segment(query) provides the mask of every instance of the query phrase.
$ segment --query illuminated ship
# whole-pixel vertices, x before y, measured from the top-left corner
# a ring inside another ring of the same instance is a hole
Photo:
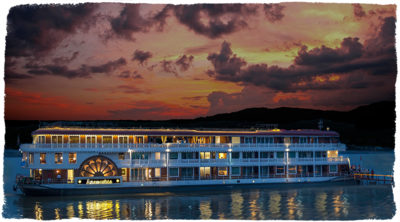
[[[299,184],[318,185],[323,182],[339,181],[348,175],[349,168],[349,159],[338,155],[338,151],[346,151],[346,146],[339,141],[337,132],[322,129],[316,130],[289,130],[277,129],[275,124],[263,128],[257,127],[249,129],[172,129],[160,128],[156,129],[144,128],[120,128],[103,125],[91,126],[87,123],[80,124],[58,122],[40,128],[32,133],[33,144],[21,144],[20,150],[23,154],[22,167],[30,170],[30,175],[17,177],[16,181],[21,191],[29,195],[70,195],[169,192],[191,190],[202,190],[276,186],[299,186]]]

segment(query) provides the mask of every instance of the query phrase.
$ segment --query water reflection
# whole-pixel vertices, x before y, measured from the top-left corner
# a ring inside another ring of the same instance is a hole
[[[281,200],[282,198],[279,192],[277,191],[270,193],[269,202],[269,210],[272,218],[271,219],[281,218],[282,216],[281,211],[280,213],[281,205]]]
[[[120,219],[131,220],[136,219],[140,220],[169,219],[230,219],[273,220],[277,219],[284,220],[323,220],[327,219],[338,220],[379,219],[389,219],[393,217],[395,210],[392,188],[387,186],[347,186],[342,187],[331,187],[303,188],[286,190],[282,189],[262,189],[226,191],[217,193],[193,193],[143,196],[132,196],[128,195],[120,196],[53,197],[31,197],[20,195],[6,195],[3,210],[3,218],[29,218],[41,220],[68,219],[72,218],[89,219]]]
[[[297,210],[297,202],[295,198],[296,198],[297,194],[297,192],[292,192],[288,195],[287,200],[287,207],[288,211],[287,216],[288,217],[287,219],[291,220],[295,219],[295,213]]]
[[[231,194],[231,201],[232,199],[231,206],[231,213],[235,219],[244,219],[243,217],[243,213],[242,208],[243,200],[244,200],[240,192],[235,192]]]
[[[318,215],[321,219],[326,220],[327,218],[327,214],[326,207],[327,201],[326,203],[327,196],[326,192],[319,192],[316,197],[315,203],[315,207],[318,213]]]

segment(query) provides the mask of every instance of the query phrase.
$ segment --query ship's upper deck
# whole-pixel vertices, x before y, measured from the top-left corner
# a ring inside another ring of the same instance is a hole
[[[163,128],[155,129],[131,128],[132,129],[122,128],[106,128],[102,129],[96,128],[97,129],[77,128],[60,128],[55,127],[53,128],[42,128],[33,132],[32,135],[102,135],[132,135],[141,136],[139,135],[148,136],[311,136],[320,137],[324,136],[329,137],[337,137],[340,135],[334,131],[308,130],[287,130],[281,129],[261,130],[231,129],[233,130],[221,129],[161,129]]]

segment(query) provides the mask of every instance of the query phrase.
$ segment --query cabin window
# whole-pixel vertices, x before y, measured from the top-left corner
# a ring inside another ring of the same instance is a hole
[[[331,140],[332,143],[338,143],[339,142],[338,138],[332,137]]]
[[[242,167],[243,173],[244,175],[248,175],[253,173],[253,167]]]
[[[90,144],[95,144],[96,142],[96,137],[94,136],[87,136],[87,143]]]
[[[232,152],[232,159],[239,159],[240,157],[240,152]]]
[[[274,139],[274,143],[284,143],[284,138],[282,137],[275,137]]]
[[[55,153],[55,163],[58,164],[62,164],[63,162],[63,160],[62,153]]]
[[[191,153],[182,153],[181,155],[181,159],[195,159],[193,157],[193,153],[189,152]]]
[[[103,144],[111,144],[112,142],[112,136],[103,136]]]
[[[265,141],[263,137],[258,137],[257,139],[257,143],[265,143]]]
[[[292,152],[289,152],[288,156],[289,154],[289,158],[296,158],[296,152],[290,151]]]
[[[318,138],[316,137],[310,137],[310,143],[317,143],[318,142]]]
[[[128,137],[124,136],[125,137],[119,137],[119,143],[122,144],[127,144],[128,142]]]
[[[270,152],[270,158],[274,158],[274,152]]]
[[[240,175],[240,167],[232,167],[232,175]]]
[[[260,155],[261,153],[261,158],[268,158],[269,154],[268,152],[261,152]]]
[[[227,159],[227,153],[219,153],[218,156],[219,159]]]
[[[69,163],[74,163],[72,164],[76,163],[76,153],[69,153]]]
[[[29,153],[29,164],[34,164],[34,154],[33,153]]]
[[[155,168],[155,177],[161,177],[161,168]]]
[[[148,153],[132,153],[132,159],[148,159]]]
[[[284,158],[284,152],[276,152],[277,156],[277,158]]]
[[[209,152],[201,152],[200,155],[200,159],[210,159],[211,157],[211,153]]]
[[[276,172],[277,174],[281,174],[286,173],[284,172],[285,170],[284,166],[277,166],[276,168]]]
[[[252,152],[243,152],[243,159],[248,158],[252,158]]]
[[[246,137],[244,138],[245,140],[244,139],[245,143],[253,143],[253,138],[251,137]]]
[[[285,137],[284,139],[284,143],[288,145],[292,144],[291,143],[291,137]]]
[[[174,177],[178,177],[179,175],[179,169],[177,168],[169,168],[169,176]]]
[[[321,158],[322,157],[322,153],[321,155],[322,152],[315,152],[315,157],[317,158]]]
[[[123,153],[119,153],[119,160],[124,160],[125,158],[125,154]]]
[[[46,153],[40,153],[40,163],[42,164],[46,164]]]
[[[70,136],[69,139],[69,143],[79,143],[79,136]]]
[[[169,159],[178,159],[178,153],[176,152],[171,152],[169,155]]]
[[[161,158],[160,159],[160,155],[161,157],[160,152],[156,152],[155,154],[155,158],[156,160],[160,160]]]
[[[228,172],[227,167],[219,167],[218,170],[218,175],[221,176],[227,176],[228,174]]]
[[[38,136],[38,143],[46,143],[45,138],[45,136]]]
[[[62,136],[52,136],[52,143],[57,144],[62,144]]]
[[[307,138],[305,137],[300,137],[300,143],[307,143]]]
[[[295,174],[296,172],[296,166],[288,166],[288,170],[290,174]]]
[[[329,168],[329,172],[331,172],[332,174],[332,172],[336,173],[337,171],[337,165],[330,165]]]
[[[181,168],[181,176],[184,177],[188,178],[189,177],[193,177],[193,174],[194,168]]]

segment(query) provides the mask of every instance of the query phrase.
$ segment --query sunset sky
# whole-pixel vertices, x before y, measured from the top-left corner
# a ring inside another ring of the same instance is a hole
[[[69,6],[65,5],[17,6],[9,9],[5,50],[5,120],[67,120],[144,119],[157,120],[191,118],[231,112],[253,107],[293,107],[345,111],[374,102],[395,100],[395,85],[397,70],[395,38],[396,5],[306,3],[195,5],[181,5],[98,3]]]

